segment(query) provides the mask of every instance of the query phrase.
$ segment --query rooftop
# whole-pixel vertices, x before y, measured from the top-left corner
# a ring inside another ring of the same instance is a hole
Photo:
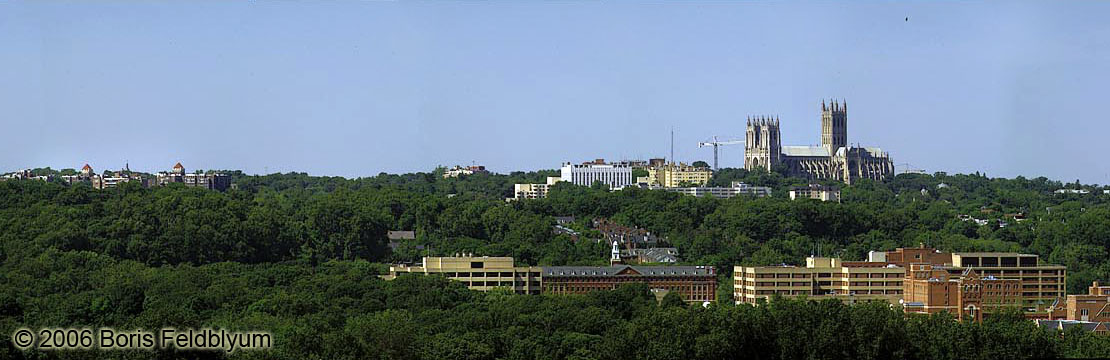
[[[815,157],[829,157],[830,155],[824,146],[781,146],[783,155],[792,156]]]
[[[591,275],[604,276],[629,275],[633,276],[638,275],[714,275],[712,266],[645,266],[619,265],[617,266],[596,267],[584,266],[565,266],[543,267],[543,276],[568,276]]]

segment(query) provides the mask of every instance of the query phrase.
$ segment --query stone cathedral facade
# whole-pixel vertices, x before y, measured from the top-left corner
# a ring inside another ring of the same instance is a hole
[[[847,143],[847,117],[846,102],[840,103],[834,101],[829,104],[822,101],[821,108],[821,144],[817,146],[781,146],[779,118],[766,116],[748,117],[747,124],[745,151],[745,169],[762,169],[771,171],[780,165],[785,166],[790,176],[814,179],[829,179],[838,180],[850,184],[859,179],[882,180],[894,174],[894,166],[890,156],[879,148],[852,146]]]

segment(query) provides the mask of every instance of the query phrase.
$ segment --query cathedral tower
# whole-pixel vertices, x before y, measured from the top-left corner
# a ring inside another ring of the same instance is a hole
[[[758,117],[748,117],[745,147],[745,169],[751,170],[759,168],[770,172],[774,165],[780,164],[780,159],[782,152],[778,117],[760,116]]]
[[[822,109],[821,122],[822,126],[821,139],[821,145],[827,149],[830,155],[835,155],[838,149],[846,146],[847,142],[846,117],[846,101],[840,104],[834,100],[828,105],[822,100]]]

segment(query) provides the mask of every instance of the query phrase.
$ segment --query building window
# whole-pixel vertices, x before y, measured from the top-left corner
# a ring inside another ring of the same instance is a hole
[[[473,269],[480,269],[484,267],[484,263],[482,262],[471,262],[471,266],[469,266]]]

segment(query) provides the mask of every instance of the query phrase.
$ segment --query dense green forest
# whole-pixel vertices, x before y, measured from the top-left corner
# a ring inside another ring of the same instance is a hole
[[[706,308],[654,304],[643,287],[579,296],[516,296],[504,293],[478,294],[440,278],[405,278],[386,283],[377,278],[386,263],[460,252],[514,256],[521,265],[604,264],[608,246],[552,233],[555,216],[576,216],[574,227],[588,232],[590,218],[605,218],[661,234],[678,249],[683,263],[713,265],[721,269],[721,301],[730,297],[728,274],[733,264],[798,263],[814,251],[859,260],[869,251],[924,244],[951,251],[1019,251],[1042,255],[1042,260],[1068,266],[1068,292],[1082,292],[1092,280],[1110,280],[1110,197],[1097,186],[1061,183],[1042,178],[997,179],[981,175],[903,174],[885,183],[865,181],[843,189],[842,204],[787,200],[786,189],[805,180],[725,168],[711,181],[721,186],[736,180],[775,188],[772,198],[711,199],[638,189],[615,190],[557,184],[546,199],[510,201],[513,182],[542,182],[555,171],[474,175],[445,179],[437,172],[348,179],[295,173],[252,176],[234,172],[236,189],[220,192],[177,186],[145,188],[130,183],[108,191],[34,180],[0,181],[0,328],[7,337],[17,326],[215,327],[272,330],[278,348],[268,353],[239,352],[234,357],[285,358],[735,358],[958,358],[1110,355],[1106,338],[1076,333],[1060,337],[1035,329],[1031,323],[1003,315],[983,324],[960,324],[941,317],[903,317],[897,309],[876,305],[848,307],[836,303],[781,301],[764,307],[733,306],[727,300]],[[5,341],[0,357],[94,358],[96,352],[22,353]],[[391,252],[384,233],[389,230],[415,230],[418,238]],[[1090,194],[1053,194],[1054,189],[1081,187]],[[158,353],[162,357],[216,356],[209,353]],[[959,214],[988,221],[987,226],[959,219]],[[148,358],[148,353],[113,353],[118,357]]]

